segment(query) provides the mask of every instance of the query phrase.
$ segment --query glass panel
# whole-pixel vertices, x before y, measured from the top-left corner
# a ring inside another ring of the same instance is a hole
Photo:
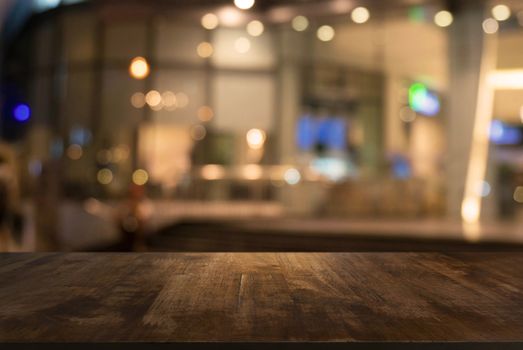
[[[212,82],[213,105],[215,109],[216,116],[213,125],[219,130],[228,131],[243,132],[251,128],[260,128],[266,131],[272,130],[275,111],[275,105],[276,101],[275,92],[275,82],[273,76],[269,74],[217,73]]]

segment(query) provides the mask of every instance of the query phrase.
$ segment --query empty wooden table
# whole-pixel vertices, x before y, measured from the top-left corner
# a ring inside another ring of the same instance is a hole
[[[231,347],[257,347],[265,345],[289,348],[295,346],[357,348],[402,346],[440,346],[462,348],[467,344],[476,349],[494,342],[505,342],[505,348],[523,348],[523,254],[516,253],[164,253],[55,253],[51,254],[0,254],[0,346],[15,347],[35,343],[44,346],[73,343],[103,343],[107,346],[137,343],[150,346],[211,347],[231,343]]]

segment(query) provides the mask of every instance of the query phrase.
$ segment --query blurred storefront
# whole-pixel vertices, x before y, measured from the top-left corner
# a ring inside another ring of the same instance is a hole
[[[229,1],[126,1],[38,1],[18,31],[8,30],[17,22],[8,17],[4,49],[1,134],[18,152],[23,198],[55,198],[81,203],[93,199],[109,202],[126,198],[132,185],[145,187],[148,198],[159,201],[248,202],[277,203],[286,215],[347,218],[460,218],[466,183],[478,104],[482,57],[489,54],[485,38],[491,29],[481,26],[487,8],[476,2],[454,7],[453,2],[426,1],[414,6],[405,2],[369,2],[358,8],[350,1],[257,2],[251,10],[242,10]],[[496,91],[493,108],[499,140],[492,142],[487,176],[481,181],[478,198],[494,208],[492,217],[513,217],[523,196],[517,174],[521,152],[520,91]],[[494,69],[519,68],[515,46],[523,41],[523,33],[517,21],[517,3],[510,21],[501,21]],[[480,26],[472,33],[461,30],[478,21]],[[30,3],[20,2],[12,9],[19,12]],[[470,56],[477,61],[457,62]],[[471,67],[466,73],[458,65]],[[516,135],[507,142],[510,131]]]

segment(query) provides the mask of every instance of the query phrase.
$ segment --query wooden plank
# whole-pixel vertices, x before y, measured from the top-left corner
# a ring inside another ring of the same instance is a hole
[[[523,342],[523,254],[515,253],[194,253],[187,254],[171,253],[120,254],[107,253],[73,253],[69,254],[0,254],[0,342],[209,342],[308,342],[467,342],[502,341]]]

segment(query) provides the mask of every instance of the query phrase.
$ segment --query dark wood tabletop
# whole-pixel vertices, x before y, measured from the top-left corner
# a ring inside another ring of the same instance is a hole
[[[187,342],[342,342],[347,344],[365,342],[523,342],[523,254],[517,253],[161,253],[98,253],[0,254],[0,342]]]

